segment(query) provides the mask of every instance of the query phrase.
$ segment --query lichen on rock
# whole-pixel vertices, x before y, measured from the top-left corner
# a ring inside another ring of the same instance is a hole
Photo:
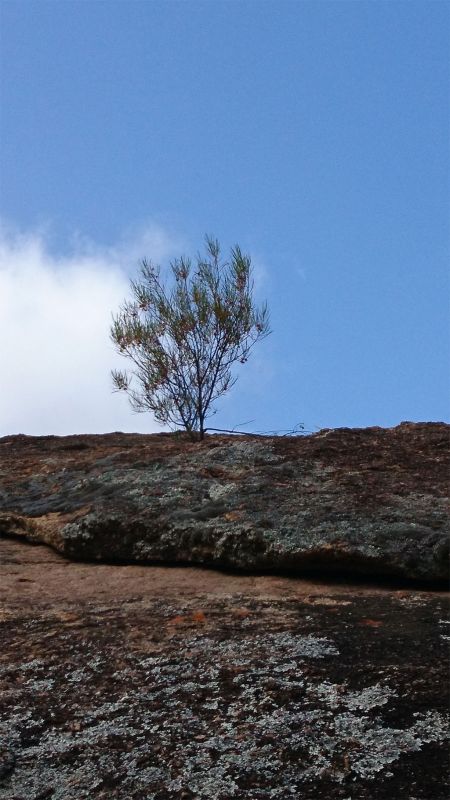
[[[210,436],[202,443],[191,443],[181,436],[117,434],[64,437],[6,437],[0,440],[0,531],[47,543],[69,558],[115,562],[187,563],[255,571],[267,570],[377,577],[442,582],[448,578],[449,529],[448,506],[449,426],[442,423],[406,423],[391,429],[372,428],[327,430],[305,437],[256,437]]]

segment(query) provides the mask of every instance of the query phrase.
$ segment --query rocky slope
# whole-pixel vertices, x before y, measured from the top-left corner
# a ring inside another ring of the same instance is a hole
[[[280,437],[210,436],[202,443],[192,443],[182,435],[153,435],[115,434],[56,437],[13,436],[0,439],[0,533],[18,535],[48,544],[70,559],[116,562],[186,563],[255,571],[267,570],[362,576],[375,576],[438,582],[447,579],[449,534],[448,511],[449,426],[442,423],[404,424],[392,429],[373,428],[325,430],[308,437]]]
[[[228,574],[203,569],[79,563],[68,561],[46,547],[5,538],[0,541],[0,800],[290,800],[448,800],[448,650],[450,622],[445,592],[312,581],[289,577]]]

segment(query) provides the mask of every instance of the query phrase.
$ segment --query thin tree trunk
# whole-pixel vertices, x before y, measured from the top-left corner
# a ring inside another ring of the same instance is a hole
[[[204,421],[204,413],[200,412],[199,415],[199,440],[203,442],[205,434]]]

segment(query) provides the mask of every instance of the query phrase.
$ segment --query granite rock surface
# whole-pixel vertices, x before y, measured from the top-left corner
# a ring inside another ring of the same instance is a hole
[[[58,437],[11,436],[0,439],[0,534],[22,536],[31,541],[46,543],[70,559],[123,563],[188,564],[256,571],[288,571],[298,575],[313,573],[443,582],[448,576],[449,525],[448,492],[450,426],[440,423],[404,423],[392,429],[375,428],[323,430],[311,436],[273,437],[209,435],[204,442],[193,443],[180,434],[137,435],[120,433]]]
[[[232,574],[202,569],[70,562],[49,548],[4,537],[0,542],[0,800],[290,800],[448,800],[448,651],[450,628],[448,596],[442,591],[290,578],[285,576]]]

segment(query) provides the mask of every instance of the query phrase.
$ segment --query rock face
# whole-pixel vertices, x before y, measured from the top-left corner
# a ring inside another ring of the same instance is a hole
[[[204,565],[253,571],[267,570],[408,579],[436,582],[447,579],[449,538],[448,493],[450,426],[440,423],[404,423],[392,429],[373,428],[325,430],[308,437],[281,437],[211,436],[196,444],[177,434],[142,435],[121,433],[59,437],[12,436],[0,439],[0,533],[21,536],[48,544],[67,557],[80,560]]]
[[[448,596],[444,591],[320,582],[282,576],[232,574],[200,569],[69,562],[48,548],[5,538],[0,541],[0,800],[321,800],[448,800],[448,708],[448,650],[450,627]]]

